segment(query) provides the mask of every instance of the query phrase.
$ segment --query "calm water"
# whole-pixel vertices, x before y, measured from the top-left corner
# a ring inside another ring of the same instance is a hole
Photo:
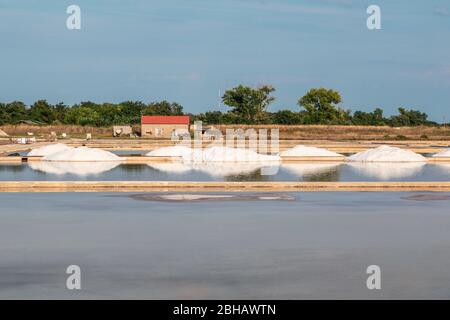
[[[39,163],[19,164],[12,165],[0,164],[0,180],[14,180],[18,181],[35,180],[137,180],[208,181],[214,180],[221,181],[395,181],[450,181],[450,164],[398,163],[374,163],[314,164],[284,164],[280,166],[263,167],[253,164],[214,164],[190,166],[179,163],[164,163],[148,165],[140,165],[109,163],[64,163],[40,162]],[[262,172],[271,174],[263,176]]]
[[[180,202],[140,201],[124,195],[60,193],[0,194],[0,298],[188,298],[255,299],[364,298],[375,299],[398,298],[450,298],[450,216],[448,194],[439,194],[441,201],[416,201],[404,199],[412,195],[421,200],[417,193],[288,193],[295,201],[260,201]],[[82,290],[74,292],[65,289],[66,267],[73,264],[80,265],[82,274]],[[366,267],[373,264],[380,265],[382,290],[367,290],[366,285]]]

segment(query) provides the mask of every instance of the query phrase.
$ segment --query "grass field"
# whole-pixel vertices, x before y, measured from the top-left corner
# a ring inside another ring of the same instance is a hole
[[[401,127],[397,128],[381,126],[346,126],[324,125],[305,125],[291,126],[269,125],[217,125],[213,127],[220,129],[225,134],[225,129],[236,129],[240,128],[245,130],[250,128],[257,129],[279,129],[280,139],[285,140],[372,140],[450,140],[450,127]],[[112,128],[108,127],[88,127],[69,125],[36,126],[26,125],[3,125],[0,129],[4,131],[11,136],[25,136],[30,132],[39,137],[45,138],[50,137],[50,132],[55,132],[58,136],[65,132],[71,138],[85,137],[87,133],[91,133],[93,137],[100,138],[107,138],[112,136]]]

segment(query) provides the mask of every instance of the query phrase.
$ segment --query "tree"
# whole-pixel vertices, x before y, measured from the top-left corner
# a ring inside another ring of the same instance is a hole
[[[48,104],[46,100],[41,100],[37,101],[31,106],[29,110],[30,120],[40,123],[50,124],[54,122],[56,119],[56,117],[54,109],[50,104]]]
[[[384,125],[386,124],[386,120],[383,115],[383,110],[379,108],[377,108],[372,112],[370,112],[356,111],[353,116],[352,120],[352,124],[357,125],[368,125],[379,126]]]
[[[127,123],[133,124],[137,124],[140,123],[140,119],[143,111],[146,107],[146,106],[143,102],[139,101],[126,101],[121,103],[120,102],[121,108],[121,114],[122,112],[124,118],[127,119]]]
[[[4,106],[5,119],[5,123],[13,124],[17,124],[19,121],[28,119],[27,118],[27,112],[26,107],[24,103],[19,101],[15,101],[10,103],[6,103]]]
[[[276,90],[273,87],[268,85],[261,86],[255,89],[247,86],[239,85],[239,86],[225,92],[222,98],[223,103],[232,108],[232,112],[243,119],[246,123],[254,123],[259,122],[264,118],[264,114],[269,104],[273,102],[275,98],[269,95]]]
[[[294,112],[290,110],[281,110],[277,112],[272,114],[272,122],[275,124],[290,125],[294,125],[303,124],[304,119],[303,118],[302,114],[298,112]]]
[[[414,126],[427,125],[431,123],[427,120],[428,116],[427,114],[416,110],[408,110],[404,108],[400,107],[399,109],[398,107],[399,115],[393,116],[390,119],[390,125],[399,127],[400,126]]]
[[[62,102],[60,102],[54,106],[54,112],[56,120],[57,121],[61,123],[64,123],[65,119],[65,115],[69,107]]]
[[[83,105],[76,105],[70,108],[66,113],[64,122],[68,124],[73,124],[85,126],[86,125],[100,126],[101,121],[101,117],[95,109],[91,107],[87,104]]]
[[[331,89],[321,88],[314,88],[309,90],[306,95],[299,99],[298,104],[306,110],[306,123],[315,124],[339,124],[344,123],[350,119],[350,111],[339,108],[335,105],[341,103],[341,96],[338,92]]]
[[[162,100],[164,101],[150,103],[143,111],[143,115],[183,115],[183,107],[179,104],[175,102],[171,103],[165,100]]]

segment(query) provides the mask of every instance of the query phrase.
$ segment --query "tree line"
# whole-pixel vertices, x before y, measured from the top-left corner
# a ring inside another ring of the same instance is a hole
[[[431,125],[439,125],[428,120],[428,114],[415,110],[409,110],[402,107],[398,108],[398,114],[386,118],[381,107],[370,112],[360,111],[353,111],[338,106],[342,101],[340,93],[334,90],[325,88],[313,88],[298,100],[299,112],[286,109],[273,112],[268,111],[268,107],[276,99],[272,94],[276,91],[272,86],[266,85],[254,88],[247,86],[240,85],[226,91],[222,98],[223,103],[231,109],[227,112],[213,111],[197,114],[184,113],[182,106],[178,102],[160,101],[152,102],[147,104],[140,101],[127,101],[119,103],[96,103],[88,101],[69,106],[63,103],[53,105],[44,100],[39,100],[29,106],[19,101],[7,103],[0,103],[0,125],[27,122],[44,125],[51,124],[89,125],[103,127],[122,124],[138,124],[142,115],[191,115],[191,121],[199,120],[209,124],[260,124],[303,125],[319,124],[338,125],[408,126]]]

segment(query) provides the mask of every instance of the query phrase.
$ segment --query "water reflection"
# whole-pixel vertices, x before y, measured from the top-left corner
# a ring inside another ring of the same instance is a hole
[[[240,163],[224,162],[198,163],[190,164],[175,162],[169,163],[161,163],[149,164],[150,167],[163,172],[177,174],[182,174],[192,172],[199,172],[204,173],[212,177],[241,177],[241,179],[246,176],[250,177],[261,176],[261,169],[271,170],[276,173],[279,166],[272,163],[267,164],[265,163]]]
[[[30,162],[29,166],[34,170],[50,174],[60,175],[71,174],[81,176],[94,175],[109,171],[116,167],[121,163],[115,162],[50,162],[43,161],[39,162]]]
[[[340,181],[340,174],[339,170],[340,164],[326,163],[287,163],[282,165],[282,169],[287,171],[289,174],[297,176],[303,178],[304,181]]]
[[[368,163],[370,162],[362,163],[356,162],[352,162],[347,164],[353,171],[359,175],[379,180],[386,180],[399,179],[406,178],[418,175],[422,170],[426,163],[418,162],[398,163],[378,162]]]
[[[436,167],[440,169],[441,172],[446,174],[450,174],[450,164],[442,163],[438,163],[440,164],[436,164]]]

